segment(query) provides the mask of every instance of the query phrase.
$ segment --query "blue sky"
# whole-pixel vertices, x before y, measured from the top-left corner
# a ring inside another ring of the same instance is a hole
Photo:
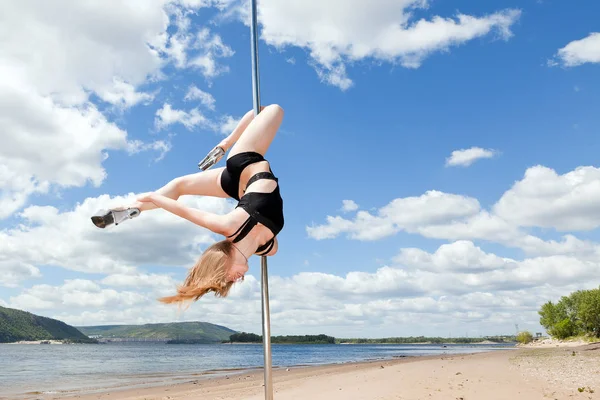
[[[306,2],[306,16],[289,6],[264,0],[260,45],[261,103],[279,103],[286,111],[284,122],[268,154],[284,195],[286,227],[279,237],[280,252],[270,260],[275,333],[319,333],[370,336],[434,334],[468,324],[470,334],[512,333],[516,322],[526,329],[539,330],[536,312],[541,303],[582,288],[597,287],[599,211],[593,205],[600,195],[597,165],[600,88],[600,40],[596,39],[600,6],[589,0],[575,6],[558,1],[420,2],[408,0],[393,6],[378,1],[363,10],[342,11],[344,4]],[[0,153],[1,203],[6,211],[0,220],[8,277],[0,281],[0,303],[78,324],[129,323],[198,319],[259,332],[259,259],[252,260],[248,278],[229,300],[204,299],[183,316],[154,302],[156,296],[169,293],[213,236],[157,212],[115,228],[110,233],[93,231],[86,220],[92,208],[155,189],[177,176],[197,172],[197,163],[223,136],[224,120],[240,117],[252,107],[249,29],[239,19],[240,2],[225,0],[210,2],[218,7],[193,8],[194,1],[166,2],[156,1],[103,11],[115,17],[106,25],[63,23],[64,34],[51,35],[38,61],[32,61],[19,50],[37,42],[33,33],[0,38],[7,72],[2,83],[6,93],[21,90],[34,111],[41,98],[52,104],[52,111],[31,120],[17,112],[0,116],[0,128],[10,150]],[[55,24],[26,4],[12,6],[5,18],[39,25],[41,33]],[[465,165],[446,165],[453,152],[475,148],[494,154]],[[164,35],[183,46],[164,45],[159,56],[150,54],[145,44]],[[223,212],[234,203],[188,198],[193,205]],[[165,105],[182,112],[162,128],[156,124]],[[413,36],[395,36],[381,27],[400,24],[403,17],[409,18],[402,30]],[[185,98],[192,86],[207,94],[209,102]],[[87,10],[56,7],[58,14],[70,12],[85,22]],[[490,226],[472,222],[488,210],[494,218]],[[56,137],[57,149],[49,149],[35,136]],[[64,41],[74,33],[91,41],[91,50],[77,41]],[[78,180],[58,167],[71,165],[83,178]],[[342,211],[343,200],[353,200],[359,210]],[[412,25],[421,19],[432,23],[418,31]],[[442,30],[438,16],[456,21]],[[96,121],[84,112],[87,106],[99,112]],[[194,108],[203,122],[189,119]],[[114,82],[120,80],[130,85],[125,91]],[[458,23],[459,12],[471,17]]]

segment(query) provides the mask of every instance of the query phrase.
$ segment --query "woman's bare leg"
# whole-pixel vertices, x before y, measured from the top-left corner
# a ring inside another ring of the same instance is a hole
[[[226,152],[235,144],[246,129],[255,116],[253,110],[250,110],[242,117],[230,135],[221,141],[218,146],[222,147]],[[266,107],[261,107],[261,112],[264,108]]]
[[[276,134],[282,122],[284,113],[283,109],[278,105],[275,104],[264,107],[260,113],[250,121],[247,127],[243,132],[229,153],[228,158],[242,152],[251,151],[256,152],[264,156]]]
[[[159,189],[154,192],[170,198],[176,200],[181,196],[187,195],[210,196],[224,198],[230,197],[221,188],[220,180],[221,174],[224,168],[217,168],[210,170],[204,171],[179,177],[174,179]],[[136,208],[142,211],[152,210],[158,207],[151,202],[143,202],[137,201],[123,208]]]

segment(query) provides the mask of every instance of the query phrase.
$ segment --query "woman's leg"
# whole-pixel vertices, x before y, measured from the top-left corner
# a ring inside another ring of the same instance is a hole
[[[249,151],[258,153],[264,156],[276,134],[282,122],[284,113],[282,108],[278,105],[269,105],[264,108],[248,125],[232,148],[227,158],[229,158],[239,153]]]
[[[229,197],[221,187],[220,180],[221,174],[224,168],[217,168],[204,171],[175,178],[155,192],[175,200],[184,195],[189,195],[208,196],[225,198]],[[137,201],[125,208],[136,208],[143,212],[157,208],[153,203]]]
[[[220,197],[225,198],[229,197],[222,189],[220,183],[221,174],[224,168],[213,169],[176,178],[154,192],[175,200],[184,195],[194,195]],[[93,224],[100,228],[104,228],[113,224],[117,225],[126,220],[139,216],[142,211],[146,211],[158,208],[153,202],[146,202],[136,201],[128,205],[114,208],[107,210],[101,210],[91,217]]]

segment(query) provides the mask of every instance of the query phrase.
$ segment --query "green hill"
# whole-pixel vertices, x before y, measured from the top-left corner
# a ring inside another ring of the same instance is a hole
[[[0,343],[8,343],[20,341],[55,340],[66,340],[72,342],[95,342],[75,328],[61,321],[36,315],[31,313],[19,310],[2,307],[0,305]]]
[[[119,325],[93,326],[77,327],[80,331],[89,336],[97,336],[103,339],[118,338],[156,340],[174,339],[172,340],[212,343],[228,340],[231,335],[238,332],[225,327],[205,322],[183,322],[179,323],[162,323],[139,325]]]

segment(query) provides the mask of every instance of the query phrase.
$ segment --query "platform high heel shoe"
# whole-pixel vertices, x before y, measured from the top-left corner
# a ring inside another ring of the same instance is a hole
[[[135,218],[140,215],[140,210],[136,208],[129,208],[122,210],[102,210],[97,212],[91,219],[95,226],[99,228],[105,228],[110,225],[115,224],[115,226],[121,223],[126,220]]]
[[[225,153],[225,151],[222,147],[218,146],[211,150],[205,158],[199,162],[198,167],[204,171],[210,168],[217,163],[218,163]]]

